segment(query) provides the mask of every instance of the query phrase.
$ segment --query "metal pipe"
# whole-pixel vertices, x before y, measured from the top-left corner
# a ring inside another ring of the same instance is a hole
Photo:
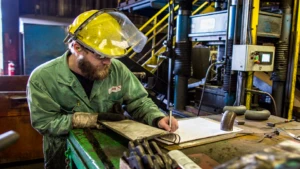
[[[257,42],[257,27],[258,23],[259,11],[260,0],[253,0],[253,8],[251,20],[251,31],[252,37],[251,35],[252,43],[254,46]],[[253,72],[248,72],[248,74],[246,88],[251,89],[252,89],[253,81]],[[249,109],[251,108],[251,93],[248,92],[246,96],[246,108]]]
[[[245,115],[245,119],[252,120],[267,120],[270,116],[271,114],[269,110],[263,110],[259,111],[251,110],[246,110]]]
[[[292,15],[291,11],[292,1],[290,0],[282,0],[281,5],[282,3],[283,14],[282,27],[281,34],[279,42],[276,47],[274,66],[274,70],[271,78],[273,81],[272,89],[272,93],[276,101],[277,106],[279,113],[277,116],[285,117],[284,116],[283,106],[285,101],[284,93],[285,85],[287,74],[287,68],[289,52],[289,46],[291,27],[292,19],[291,15]]]
[[[289,103],[291,96],[291,92],[292,76],[294,61],[293,54],[295,53],[291,52],[290,52],[288,56],[288,62],[287,75],[287,79],[285,85],[285,93],[284,98],[286,98],[286,101],[284,105],[284,117],[287,117],[288,112],[289,108]],[[293,52],[294,48],[295,39],[297,39],[296,35],[296,31],[297,25],[296,27],[297,21],[297,16],[298,0],[294,0],[293,7],[293,12],[291,13],[295,14],[292,16],[292,26],[291,31],[292,36],[290,36],[290,45],[291,43],[289,50]]]
[[[19,134],[12,130],[7,132],[6,132],[2,134],[0,134],[0,151],[4,150],[4,149],[13,144],[18,140],[20,136],[19,135]]]
[[[233,129],[234,122],[236,117],[236,113],[232,111],[226,110],[228,111],[225,111],[223,115],[221,120],[220,129],[224,131],[232,131]]]
[[[241,26],[242,28],[241,27],[240,42],[242,44],[247,44],[248,35],[247,31],[248,33],[248,25],[250,24],[248,20],[249,16],[251,19],[251,15],[248,14],[251,13],[250,8],[251,4],[249,4],[253,1],[251,0],[243,0],[243,7],[242,12],[243,10],[242,16],[243,14]]]
[[[231,68],[233,45],[236,21],[236,1],[234,0],[230,0],[228,4],[229,5],[228,10],[228,22],[226,38],[226,46],[225,50],[226,56],[225,71],[223,87],[224,91],[226,92],[225,95],[224,102],[225,100],[225,105],[233,105],[233,104],[235,100],[235,95],[234,93],[236,89],[237,79],[236,73],[232,73]]]
[[[173,71],[172,73],[174,62],[173,58],[174,60],[173,42],[173,35],[174,27],[173,23],[175,19],[174,16],[174,4],[170,5],[169,6],[169,15],[170,13],[168,20],[168,30],[167,39],[168,37],[167,44],[167,48],[166,50],[169,58],[168,61],[168,76],[167,93],[167,109],[170,110],[171,92],[173,84]]]
[[[282,105],[284,98],[283,100],[284,89],[284,82],[278,81],[273,81],[272,90],[272,94],[274,98],[276,101],[277,106],[278,110],[278,114],[275,115],[281,117],[283,115],[282,112],[283,107]]]
[[[246,107],[242,105],[238,106],[226,106],[223,108],[223,112],[228,111],[226,110],[231,111],[232,111],[236,113],[238,115],[243,115],[245,113],[246,109]]]
[[[289,51],[290,51],[288,57],[288,62],[287,75],[287,79],[285,85],[285,93],[284,98],[286,98],[284,105],[284,117],[287,117],[288,115],[289,108],[291,95],[292,94],[291,92],[293,75],[292,72],[293,74],[294,57],[293,59],[294,53],[292,52],[296,49],[294,49],[295,45],[295,42],[297,38],[296,36],[297,22],[297,10],[299,13],[298,8],[298,0],[294,0],[293,6],[292,19],[292,23],[290,40],[290,44]]]
[[[189,38],[188,35],[190,31],[190,18],[192,7],[192,0],[183,0],[179,1],[179,6],[180,6],[177,17],[176,27],[176,31],[175,58],[174,71],[175,77],[175,81],[174,104],[174,108],[177,110],[184,110],[187,102],[187,98],[188,78],[190,77],[191,71],[191,50],[192,46]]]
[[[251,19],[250,12],[250,8],[252,0],[239,0],[242,1],[243,6],[241,10],[242,10],[242,15],[241,19],[242,19],[240,35],[240,44],[247,44],[248,35],[247,30],[248,32],[248,25],[250,24],[248,20],[249,16]],[[245,93],[244,91],[246,83],[246,72],[243,72],[239,71],[238,74],[237,86],[236,93],[236,100],[235,105],[244,105],[245,101]],[[236,11],[240,12],[239,10]]]
[[[291,92],[290,92],[291,94],[289,106],[288,115],[288,120],[291,120],[292,118],[293,108],[294,104],[295,90],[296,80],[297,74],[298,58],[299,54],[300,36],[300,17],[300,3],[298,3],[297,21],[296,32],[296,37],[294,49],[294,62],[292,76]],[[295,3],[294,5],[296,5]]]

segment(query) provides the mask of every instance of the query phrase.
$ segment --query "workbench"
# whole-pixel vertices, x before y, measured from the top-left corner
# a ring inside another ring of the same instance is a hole
[[[32,128],[30,120],[30,114],[26,98],[26,86],[29,76],[0,76],[0,134],[4,133],[11,130],[17,132],[20,136],[19,140],[14,144],[2,151],[0,151],[0,169],[2,164],[9,163],[39,159],[43,159],[42,139],[43,141],[42,135]]]
[[[234,125],[243,129],[241,134],[232,135],[230,138],[227,137],[223,140],[219,138],[211,142],[193,147],[180,149],[181,151],[191,158],[195,163],[199,164],[203,168],[212,168],[218,165],[226,162],[234,158],[250,153],[256,152],[274,145],[286,140],[295,140],[284,132],[271,138],[264,138],[264,134],[273,132],[278,127],[289,129],[300,129],[300,123],[295,121],[287,123],[277,124],[273,128],[266,125],[269,122],[275,123],[284,121],[285,119],[275,116],[271,116],[268,120],[258,121],[247,120],[242,116],[237,116],[235,120],[245,120],[245,125]],[[82,129],[76,129],[71,131],[67,142],[69,155],[71,161],[70,165],[71,169],[75,164],[77,168],[103,168],[103,164],[90,143],[85,136]],[[119,160],[123,153],[127,148],[128,140],[109,130],[98,130],[92,130],[93,134],[98,141],[105,154],[111,161],[115,168],[119,168]],[[206,116],[215,120],[220,121],[222,117],[221,115]],[[300,134],[300,130],[286,130],[296,135]],[[200,127],[198,131],[202,131]]]

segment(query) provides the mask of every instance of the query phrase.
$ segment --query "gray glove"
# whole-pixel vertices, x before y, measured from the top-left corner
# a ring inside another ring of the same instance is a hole
[[[72,118],[72,122],[73,128],[99,128],[99,124],[97,124],[98,113],[93,113],[81,112],[77,112],[73,114]]]

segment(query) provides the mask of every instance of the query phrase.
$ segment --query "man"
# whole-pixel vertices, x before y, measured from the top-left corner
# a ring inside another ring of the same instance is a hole
[[[147,97],[147,93],[136,77],[119,61],[115,59],[126,55],[129,47],[138,52],[143,48],[147,39],[130,21],[124,14],[114,10],[92,10],[79,15],[69,27],[69,34],[65,40],[69,46],[69,50],[63,55],[36,68],[31,75],[27,87],[27,97],[30,110],[32,126],[44,136],[43,145],[45,164],[45,168],[65,168],[64,153],[66,149],[66,141],[69,131],[73,128],[92,128],[97,127],[97,120],[119,120],[124,119],[123,115],[119,114],[110,113],[113,105],[117,103],[124,104],[127,111],[133,119],[154,126],[173,132],[178,128],[178,123],[176,119],[172,117],[172,128],[169,127],[169,118],[159,111],[158,107]]]

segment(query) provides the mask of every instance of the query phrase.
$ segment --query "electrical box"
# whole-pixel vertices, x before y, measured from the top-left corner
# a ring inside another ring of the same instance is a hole
[[[275,51],[275,47],[273,46],[250,45],[233,45],[232,67],[232,70],[241,71],[273,71],[274,59]]]

